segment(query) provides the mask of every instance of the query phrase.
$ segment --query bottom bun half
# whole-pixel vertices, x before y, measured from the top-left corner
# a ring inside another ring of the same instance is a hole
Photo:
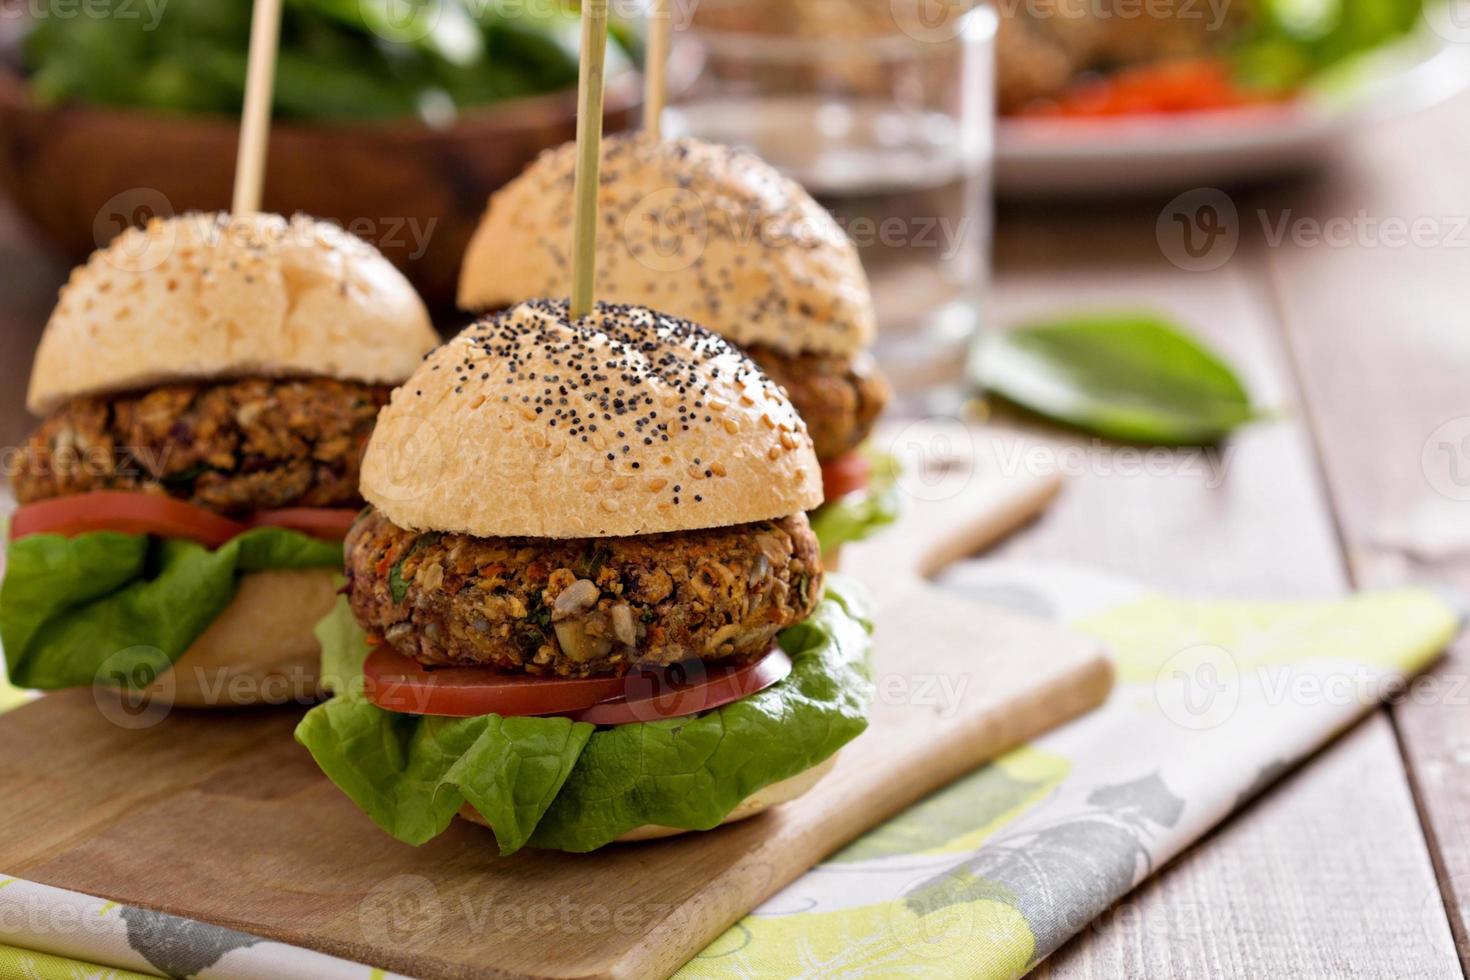
[[[763,788],[739,803],[721,822],[721,826],[752,817],[773,807],[793,800],[805,794],[833,768],[838,758],[835,754],[819,764],[794,776]],[[615,842],[620,843],[650,840],[694,832],[686,829],[655,825],[646,825],[632,829],[618,837]],[[459,811],[459,816],[473,823],[488,827],[486,821],[466,803]]]
[[[331,610],[336,600],[338,570],[329,568],[267,571],[243,575],[233,601],[175,663],[174,668],[145,690],[155,700],[185,707],[231,708],[265,704],[284,704],[314,700],[318,695],[320,646],[312,630]]]

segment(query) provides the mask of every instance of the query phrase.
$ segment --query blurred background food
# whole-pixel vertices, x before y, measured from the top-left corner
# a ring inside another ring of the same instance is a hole
[[[518,173],[541,150],[573,138],[578,26],[575,5],[512,0],[286,0],[264,208],[327,217],[377,244],[412,280],[433,307],[450,309],[460,258],[491,192]],[[70,261],[77,261],[127,227],[159,214],[229,207],[249,29],[250,0],[173,0],[155,6],[126,0],[93,0],[84,16],[0,16],[0,183],[27,217]],[[635,123],[641,87],[633,64],[639,33],[625,20],[616,25],[610,51],[605,123],[612,130]]]
[[[1150,0],[1032,0],[1002,5],[997,68],[998,109],[1003,114],[1102,115],[1218,109],[1288,98],[1315,76],[1350,58],[1408,34],[1419,22],[1424,0]]]
[[[578,23],[575,5],[513,3],[509,0],[441,0],[417,4],[380,0],[285,0],[273,114],[282,119],[358,120],[417,116],[436,126],[451,121],[457,111],[503,100],[561,90],[576,84]],[[41,17],[22,26],[17,51],[34,100],[43,105],[78,103],[182,113],[238,114],[243,96],[251,10],[250,0],[169,0],[156,16],[134,0],[98,0],[94,7],[107,15]],[[614,29],[608,68],[613,75],[627,71],[634,35],[624,22]]]
[[[1425,0],[996,0],[1000,26],[994,42],[959,43],[954,33],[975,0],[701,0],[673,5],[676,45],[669,75],[675,130],[754,147],[807,186],[853,231],[919,215],[954,223],[940,247],[917,249],[870,234],[862,250],[876,289],[890,359],[921,352],[912,375],[927,385],[928,360],[942,361],[949,376],[982,314],[993,159],[1002,191],[1081,197],[1114,191],[1212,186],[1322,158],[1330,137],[1361,120],[1304,120],[1275,111],[1276,136],[1267,140],[1265,117],[1231,132],[1184,139],[1175,131],[1123,138],[1048,125],[1058,117],[1148,116],[1233,106],[1305,106],[1290,97],[1414,33]],[[491,192],[519,173],[542,149],[572,139],[578,30],[575,0],[286,0],[264,207],[331,218],[378,245],[441,313],[450,310],[461,255]],[[0,184],[42,234],[72,262],[149,216],[228,206],[249,27],[250,0],[90,0],[83,6],[0,6]],[[605,127],[614,132],[638,123],[642,25],[637,0],[615,6]],[[992,104],[1002,113],[997,147],[991,147]]]

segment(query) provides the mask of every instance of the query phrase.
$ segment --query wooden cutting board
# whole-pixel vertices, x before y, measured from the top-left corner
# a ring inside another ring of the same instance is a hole
[[[1053,479],[995,472],[945,438],[939,453],[919,450],[919,462],[949,474],[970,468],[953,493],[913,485],[907,518],[881,542],[851,549],[845,560],[876,592],[879,606],[875,669],[878,694],[870,730],[843,750],[831,774],[800,800],[717,831],[575,855],[528,851],[499,859],[487,831],[461,822],[424,848],[407,847],[380,833],[318,770],[290,736],[300,710],[203,714],[177,710],[149,728],[125,729],[104,718],[90,690],[59,693],[0,716],[0,872],[217,924],[418,977],[644,977],[670,974],[745,913],[844,843],[988,759],[1100,703],[1112,683],[1111,663],[1094,640],[984,606],[926,583],[918,575],[969,544],[985,543],[1043,505],[1057,489]]]

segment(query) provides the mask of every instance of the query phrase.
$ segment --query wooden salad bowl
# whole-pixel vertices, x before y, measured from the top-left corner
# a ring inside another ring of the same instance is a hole
[[[314,124],[279,122],[272,127],[263,207],[286,214],[299,211],[330,219],[375,244],[410,277],[432,308],[452,309],[461,257],[492,192],[518,174],[541,150],[574,139],[576,92],[572,90],[502,102],[468,111],[442,130],[416,120]],[[26,82],[14,67],[0,63],[0,186],[43,235],[73,261],[80,261],[130,224],[140,224],[155,215],[230,207],[238,131],[236,119],[218,116],[190,116],[87,106],[45,107],[28,98]],[[611,78],[606,89],[605,129],[615,131],[633,125],[641,100],[641,84],[635,72]]]

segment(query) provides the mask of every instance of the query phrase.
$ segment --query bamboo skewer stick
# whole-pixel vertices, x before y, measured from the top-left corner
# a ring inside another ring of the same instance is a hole
[[[666,70],[670,47],[672,23],[668,0],[650,0],[649,8],[644,71],[644,130],[655,140],[661,139],[661,121],[666,101]]]
[[[232,212],[237,215],[258,212],[261,205],[279,37],[282,0],[254,0],[244,102],[236,165]]]
[[[604,65],[607,36],[608,0],[583,0],[581,7],[581,49],[577,127],[577,155],[574,180],[573,279],[569,315],[575,321],[592,311],[596,256],[597,212],[603,108]]]

